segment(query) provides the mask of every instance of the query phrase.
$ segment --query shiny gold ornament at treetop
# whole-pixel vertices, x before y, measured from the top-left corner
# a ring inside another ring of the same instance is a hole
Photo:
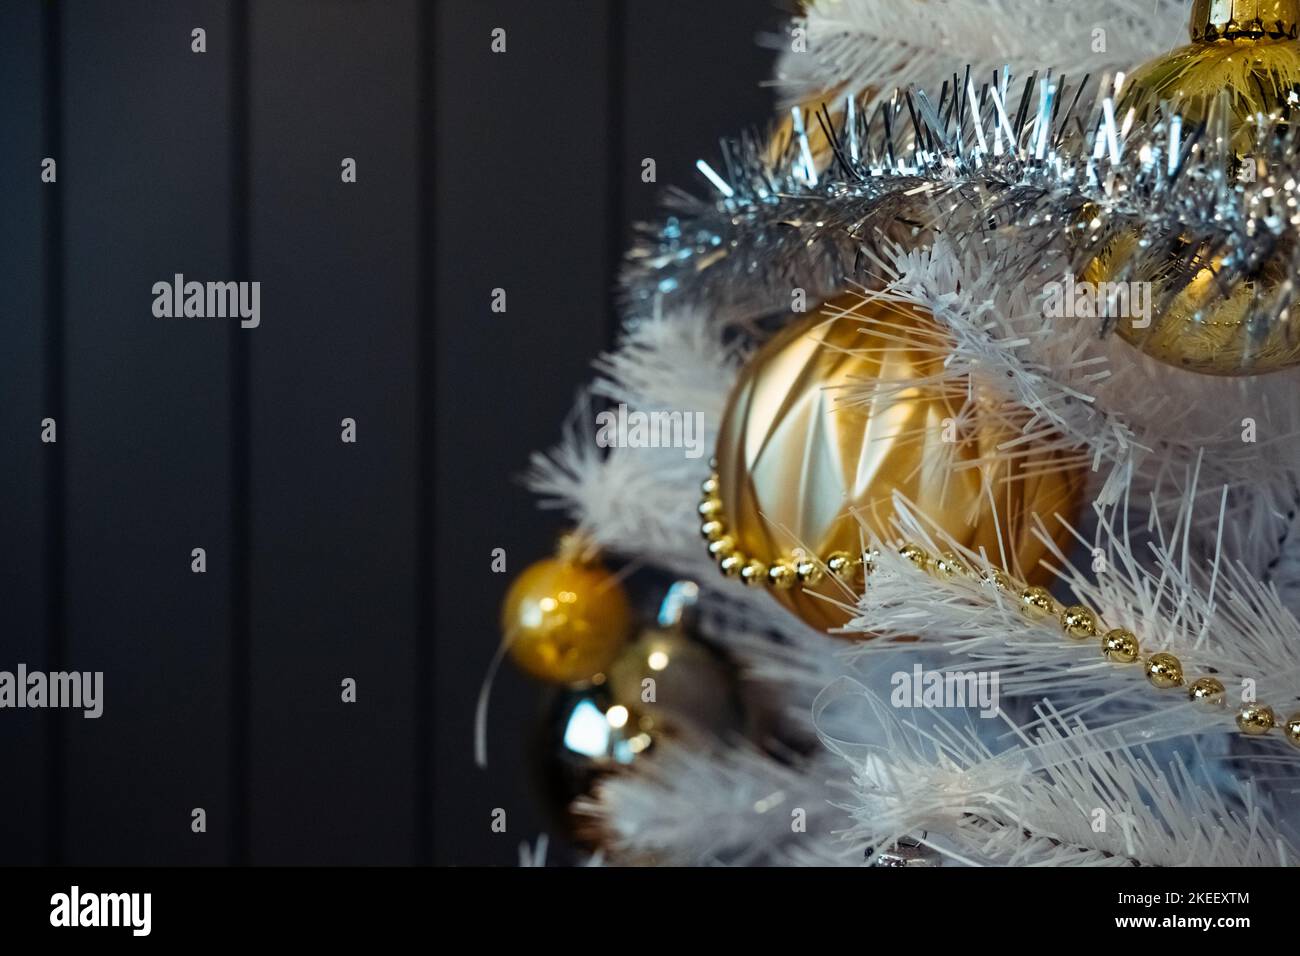
[[[617,578],[597,562],[591,544],[575,534],[562,539],[556,556],[530,565],[511,585],[502,606],[501,624],[510,656],[519,668],[541,680],[562,685],[587,682],[613,662],[623,647],[631,629],[631,613],[624,590]]]
[[[1187,126],[1205,123],[1222,95],[1226,95],[1228,133],[1233,151],[1242,157],[1253,152],[1259,118],[1281,119],[1287,111],[1287,100],[1300,84],[1300,0],[1197,0],[1192,4],[1190,30],[1192,42],[1136,69],[1123,85],[1116,115],[1123,118],[1131,108],[1139,121],[1152,119],[1169,110],[1180,116]]]
[[[1083,467],[1049,442],[1025,441],[1021,428],[1030,416],[1009,415],[1004,403],[989,399],[968,381],[943,372],[949,345],[946,336],[929,315],[852,293],[828,305],[820,314],[795,320],[759,350],[739,376],[723,418],[717,450],[716,477],[706,481],[700,506],[701,531],[724,574],[767,589],[808,624],[822,631],[844,625],[870,568],[871,556],[863,554],[864,528],[892,541],[893,495],[898,492],[958,543],[1029,580],[1044,577],[1039,562],[1047,550],[1034,531],[1036,514],[1050,534],[1066,539],[1057,515],[1072,521],[1079,506],[1084,482]]]
[[[1118,120],[1152,121],[1177,114],[1186,128],[1208,123],[1213,137],[1218,129],[1226,135],[1229,176],[1251,173],[1261,120],[1269,129],[1286,122],[1300,85],[1300,0],[1197,0],[1191,9],[1191,43],[1141,67],[1123,84],[1117,105]],[[1254,305],[1269,299],[1290,276],[1291,250],[1283,250],[1232,282],[1223,282],[1225,269],[1243,267],[1226,261],[1222,249],[1186,240],[1148,252],[1135,234],[1114,236],[1105,250],[1084,268],[1079,278],[1097,288],[1116,279],[1149,283],[1148,302],[1155,306],[1155,316],[1116,316],[1116,333],[1159,361],[1204,374],[1243,375],[1270,372],[1300,364],[1300,318],[1293,316],[1266,329],[1248,329]]]

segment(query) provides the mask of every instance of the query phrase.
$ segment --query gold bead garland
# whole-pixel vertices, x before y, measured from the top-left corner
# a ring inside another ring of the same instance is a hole
[[[734,536],[729,533],[722,502],[718,496],[719,480],[716,473],[712,473],[701,485],[702,497],[696,512],[703,520],[700,530],[709,550],[725,576],[739,579],[751,587],[765,586],[778,590],[789,590],[797,585],[816,587],[828,574],[841,581],[851,584],[861,571],[864,576],[870,572],[872,565],[870,554],[854,556],[844,551],[834,551],[821,560],[798,549],[780,557],[770,565],[740,552]]]
[[[1100,638],[1101,651],[1108,661],[1118,664],[1140,663],[1150,684],[1161,691],[1186,686],[1182,663],[1174,654],[1158,652],[1143,658],[1138,637],[1125,628],[1104,629],[1098,614],[1084,605],[1061,606],[1046,588],[1018,584],[1003,570],[989,567],[976,574],[962,558],[949,552],[936,557],[914,543],[904,543],[897,552],[917,568],[943,580],[969,578],[1015,597],[1023,614],[1034,621],[1056,620],[1067,637],[1079,641]],[[816,587],[827,573],[849,584],[861,573],[864,580],[875,570],[875,555],[871,552],[855,557],[843,551],[831,552],[823,561],[798,550],[767,565],[738,551],[734,537],[728,534],[717,474],[711,474],[701,485],[702,499],[697,512],[705,519],[700,531],[724,575],[742,580],[748,586],[787,590],[797,585]],[[1254,702],[1243,706],[1237,715],[1238,726],[1246,735],[1262,736],[1279,727],[1289,742],[1300,748],[1300,712],[1280,722],[1271,708]],[[1188,684],[1188,699],[1212,705],[1224,705],[1227,691],[1219,679],[1205,675]]]
[[[975,574],[962,558],[949,552],[935,558],[917,544],[904,543],[897,552],[917,568],[943,580],[965,577],[1015,596],[1023,613],[1032,620],[1043,621],[1054,618],[1067,636],[1075,640],[1100,639],[1102,654],[1115,664],[1141,663],[1149,683],[1159,690],[1181,688],[1186,684],[1181,662],[1175,655],[1162,651],[1143,658],[1138,637],[1123,627],[1105,630],[1097,613],[1081,604],[1062,608],[1045,588],[1017,584],[1004,571],[992,567]],[[872,552],[856,558],[841,551],[828,555],[823,563],[800,553],[773,563],[770,567],[737,552],[734,541],[727,533],[715,475],[703,482],[700,514],[710,518],[700,527],[712,554],[720,560],[723,573],[732,578],[738,574],[750,585],[787,589],[799,584],[815,586],[827,571],[847,583],[861,570],[867,578],[876,568]],[[1243,734],[1260,737],[1279,727],[1291,744],[1300,748],[1300,712],[1280,722],[1270,707],[1257,703],[1245,704],[1235,718]],[[1188,699],[1212,705],[1225,704],[1226,688],[1217,677],[1203,676],[1188,684]]]

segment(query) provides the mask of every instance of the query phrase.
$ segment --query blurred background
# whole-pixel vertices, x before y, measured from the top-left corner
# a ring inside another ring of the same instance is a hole
[[[562,517],[540,512],[518,481],[531,451],[552,445],[595,356],[615,339],[614,277],[631,222],[651,217],[666,185],[705,192],[693,161],[714,155],[717,138],[769,120],[772,52],[755,41],[781,27],[783,13],[772,0],[437,0],[9,0],[0,6],[0,225],[0,454],[0,669],[104,671],[104,717],[87,721],[76,711],[0,710],[0,864],[515,864],[520,843],[548,828],[526,754],[539,713],[539,689],[506,666],[493,692],[487,771],[473,764],[474,700],[499,639],[497,613],[510,576],[491,573],[491,551],[504,547],[512,574],[550,551]],[[234,319],[154,319],[151,286],[178,273],[194,280],[261,282],[261,327],[244,331]],[[491,832],[493,809],[508,811],[507,833]],[[340,441],[342,419],[356,420],[357,442]],[[55,419],[58,442],[42,443],[42,420]],[[655,159],[658,183],[641,181],[643,159]],[[343,159],[356,159],[356,183],[341,182]],[[356,680],[357,703],[340,701],[344,679]],[[207,832],[191,832],[193,809],[205,809]],[[491,52],[493,29],[506,30],[506,52]],[[507,312],[490,310],[496,288],[507,290]],[[44,158],[56,160],[56,182],[41,182]],[[193,548],[205,549],[206,572],[191,571]]]

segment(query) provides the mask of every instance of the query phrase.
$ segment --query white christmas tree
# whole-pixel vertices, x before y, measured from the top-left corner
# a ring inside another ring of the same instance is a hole
[[[1087,475],[1086,504],[1068,532],[1038,519],[1052,596],[1035,605],[1008,557],[972,549],[920,505],[898,498],[886,530],[862,521],[863,586],[842,588],[845,624],[835,635],[812,629],[763,592],[722,577],[701,543],[696,503],[709,466],[672,448],[596,447],[583,427],[534,461],[529,483],[546,506],[562,508],[606,556],[641,561],[701,583],[702,631],[730,654],[782,715],[780,739],[808,742],[792,749],[736,739],[662,741],[649,758],[606,780],[578,808],[598,821],[609,858],[685,864],[1284,865],[1295,862],[1300,810],[1300,371],[1252,369],[1274,342],[1299,335],[1289,285],[1266,296],[1252,284],[1268,256],[1300,275],[1300,152],[1291,128],[1261,115],[1248,176],[1225,142],[1222,115],[1196,125],[1172,108],[1143,117],[1124,113],[1124,73],[1185,41],[1186,5],[1175,0],[843,0],[813,3],[793,24],[776,79],[793,115],[773,140],[742,138],[702,166],[714,195],[698,202],[677,197],[669,219],[640,239],[627,259],[625,335],[599,363],[590,398],[642,411],[702,411],[711,448],[739,374],[798,288],[840,320],[884,305],[931,314],[939,329],[930,386],[978,396],[981,412],[1016,437],[983,456],[1015,458],[1028,445]],[[1225,301],[1246,290],[1256,303],[1243,321],[1240,367],[1208,375],[1147,354],[1098,316],[1053,314],[1053,279],[1070,278],[1127,230],[1148,252],[1112,275],[1130,283],[1154,257],[1213,242],[1215,280]],[[937,694],[967,674],[994,675],[998,707],[912,707],[930,674]],[[913,383],[863,381],[837,399],[865,405]]]

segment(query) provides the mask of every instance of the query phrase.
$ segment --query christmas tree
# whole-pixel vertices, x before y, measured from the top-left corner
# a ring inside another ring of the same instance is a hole
[[[1194,2],[1165,0],[816,0],[790,23],[776,78],[787,108],[767,132],[742,134],[699,163],[708,198],[673,191],[662,220],[640,231],[625,260],[623,341],[605,357],[561,444],[536,456],[528,481],[543,505],[562,509],[575,527],[554,556],[516,580],[503,610],[504,648],[526,671],[558,687],[549,747],[575,829],[601,861],[632,864],[1003,865],[1287,865],[1296,858],[1300,717],[1300,327],[1295,276],[1300,273],[1299,0]],[[638,620],[620,578],[646,565],[677,577],[656,620]]]

